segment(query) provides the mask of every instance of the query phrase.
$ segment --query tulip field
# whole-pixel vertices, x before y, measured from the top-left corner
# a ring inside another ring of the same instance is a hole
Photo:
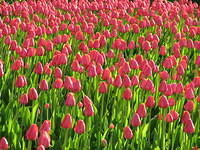
[[[187,0],[181,0],[172,2],[165,0],[96,0],[92,1],[86,0],[28,0],[20,2],[16,1],[10,4],[4,1],[0,1],[0,150],[196,150],[200,149],[200,4]]]

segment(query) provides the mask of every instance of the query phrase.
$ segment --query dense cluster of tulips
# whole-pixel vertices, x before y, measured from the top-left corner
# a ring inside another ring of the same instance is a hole
[[[200,145],[200,6],[188,0],[182,0],[171,2],[164,0],[155,0],[151,4],[149,0],[95,0],[91,2],[87,0],[50,0],[29,0],[21,2],[15,2],[11,4],[1,1],[0,8],[0,131],[0,150],[48,150],[99,150],[103,149],[114,150],[176,150],[197,150]]]

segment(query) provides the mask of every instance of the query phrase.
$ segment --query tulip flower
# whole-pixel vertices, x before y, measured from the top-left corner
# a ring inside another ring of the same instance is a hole
[[[26,139],[29,140],[36,140],[38,137],[38,126],[36,124],[32,124],[26,132]]]
[[[86,130],[85,123],[83,120],[78,120],[78,121],[74,128],[74,132],[78,133],[79,134],[83,134],[85,131]]]
[[[134,136],[133,135],[132,131],[129,126],[127,126],[123,128],[123,135],[125,139],[130,139]]]

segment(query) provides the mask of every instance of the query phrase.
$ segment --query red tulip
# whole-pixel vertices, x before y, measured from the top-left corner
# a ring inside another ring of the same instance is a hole
[[[57,78],[62,78],[62,70],[58,67],[56,67],[54,71],[54,77]]]
[[[36,150],[45,150],[45,147],[43,145],[39,145]]]
[[[0,140],[0,148],[1,150],[5,150],[9,149],[9,145],[7,139],[4,137],[3,136]]]
[[[177,103],[176,102],[174,98],[170,98],[169,100],[168,98],[169,106],[173,106]]]
[[[122,83],[122,79],[120,75],[117,75],[113,83],[114,86],[119,88],[120,86],[121,88]]]
[[[177,120],[179,118],[179,114],[174,110],[170,110],[169,114],[170,113],[172,115],[173,121]]]
[[[74,95],[74,93],[71,93],[71,92],[67,94],[65,104],[67,106],[75,106],[76,105],[76,101]]]
[[[194,102],[190,100],[189,101],[188,100],[184,106],[184,109],[187,111],[192,112],[194,109]]]
[[[131,81],[128,75],[124,75],[123,78],[122,83],[125,88],[131,87],[132,82]]]
[[[27,129],[26,135],[26,139],[29,140],[36,140],[38,137],[38,126],[36,124],[32,124],[28,130]]]
[[[63,87],[63,80],[61,78],[57,78],[54,82],[53,84],[53,88],[57,88],[58,89]]]
[[[131,121],[131,125],[134,127],[140,126],[141,124],[141,122],[140,117],[138,113],[134,113],[134,114]]]
[[[79,134],[83,134],[84,133],[86,129],[85,130],[86,126],[85,128],[85,122],[82,120],[78,120],[78,121],[74,128],[74,132],[75,132]]]
[[[99,92],[102,93],[107,93],[108,89],[108,86],[106,82],[104,81],[102,81],[99,85]]]
[[[42,145],[46,148],[50,147],[50,142],[51,140],[49,135],[46,131],[42,131],[44,132],[41,132],[39,137],[38,140],[38,145]]]
[[[142,118],[146,117],[147,113],[145,104],[143,103],[141,104],[139,104],[137,111],[136,111],[141,118]]]
[[[22,94],[19,99],[19,102],[22,104],[28,104],[28,94]]]
[[[169,103],[166,96],[161,96],[159,100],[158,106],[162,108],[166,108],[169,107]]]
[[[181,122],[184,124],[186,124],[187,120],[191,119],[190,113],[188,111],[184,111],[182,117]]]
[[[61,127],[68,129],[66,128],[72,128],[72,116],[69,114],[65,115],[65,116],[61,123]]]
[[[130,139],[134,136],[133,135],[132,131],[129,126],[127,126],[123,128],[123,135],[125,139]]]
[[[167,113],[165,117],[165,121],[169,123],[173,122],[173,115],[172,117],[171,113]]]
[[[36,89],[34,88],[30,88],[28,92],[28,96],[29,100],[34,100],[38,99],[38,94]]]
[[[94,112],[93,107],[90,103],[90,105],[86,105],[84,111],[84,115],[87,116],[94,116]]]
[[[44,90],[44,91],[49,89],[48,84],[49,83],[45,80],[41,80],[40,85],[39,83],[39,88],[40,90]]]
[[[25,76],[23,75],[19,75],[21,76],[18,76],[15,82],[15,86],[19,88],[23,87],[27,85],[27,81]]]
[[[126,88],[123,93],[123,95],[122,95],[125,100],[130,100],[132,97],[132,92],[130,88]]]
[[[183,131],[186,133],[191,134],[195,132],[195,128],[192,120],[190,118],[189,121],[188,119],[184,125]]]
[[[193,89],[189,87],[185,89],[185,95],[184,95],[186,99],[194,99],[195,98]]]
[[[163,80],[167,80],[169,77],[169,75],[167,71],[163,71],[159,73],[161,79]]]
[[[45,132],[49,133],[51,129],[51,121],[49,120],[45,120],[42,125],[41,125],[39,130],[40,132],[40,133],[44,131],[47,131]]]
[[[153,96],[148,96],[148,97],[145,104],[147,108],[148,107],[151,108],[155,106],[155,101]]]

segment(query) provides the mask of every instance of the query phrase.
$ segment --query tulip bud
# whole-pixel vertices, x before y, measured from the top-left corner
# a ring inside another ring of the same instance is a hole
[[[39,85],[39,89],[42,90],[48,90],[49,89],[48,84],[46,80],[41,80],[40,84]]]
[[[75,106],[76,105],[76,101],[73,93],[71,93],[71,92],[67,94],[65,104],[67,106]]]
[[[140,117],[138,113],[134,113],[134,114],[131,121],[131,125],[134,127],[140,126],[141,124],[141,122]]]
[[[146,108],[144,103],[140,104],[139,105],[137,111],[136,111],[141,118],[142,118],[146,117],[147,113]]]
[[[187,111],[192,112],[194,109],[194,102],[190,100],[189,101],[188,100],[184,106],[184,109]]]
[[[28,96],[29,100],[34,100],[38,99],[38,94],[36,89],[34,88],[30,88],[28,92]]]
[[[72,116],[69,114],[65,115],[65,116],[61,123],[61,127],[68,129],[66,128],[72,128]]]
[[[133,135],[132,131],[129,126],[127,126],[123,128],[123,135],[125,139],[130,139],[134,136]]]
[[[132,92],[130,88],[126,88],[123,93],[122,97],[126,100],[130,100],[132,97]]]
[[[192,120],[190,118],[189,121],[188,119],[184,125],[183,131],[186,133],[191,134],[195,132],[195,128]]]
[[[57,78],[62,78],[62,70],[58,67],[56,67],[54,71],[54,77]]]
[[[43,145],[39,145],[36,150],[45,150],[45,147]]]
[[[38,126],[36,124],[32,124],[28,130],[27,129],[26,135],[26,139],[29,140],[36,140],[38,137]]]
[[[147,108],[148,107],[151,108],[155,106],[155,101],[153,96],[148,96],[148,97],[145,104]]]
[[[104,81],[102,81],[99,85],[99,92],[102,93],[107,93],[108,89],[108,86],[106,82]]]
[[[191,119],[190,113],[188,111],[184,111],[182,117],[181,122],[184,124],[186,124],[187,120]]]
[[[79,134],[83,134],[84,133],[86,129],[85,130],[86,126],[85,128],[85,122],[82,120],[78,120],[78,121],[74,128],[74,132],[75,132]]]
[[[54,82],[53,84],[53,88],[54,88],[58,89],[63,87],[63,80],[61,78],[57,78]]]
[[[86,105],[85,109],[84,110],[84,115],[87,116],[94,116],[94,112],[93,107],[90,103],[90,105]]]
[[[9,145],[7,139],[4,137],[3,136],[0,140],[0,148],[1,150],[5,150],[9,149]]]
[[[51,140],[49,135],[46,131],[42,131],[44,132],[41,132],[39,137],[38,140],[38,145],[42,145],[46,148],[48,148],[50,146],[50,142]]]
[[[161,96],[159,100],[158,106],[162,108],[166,108],[169,107],[169,103],[166,96]]]
[[[40,132],[40,133],[44,131],[47,131],[45,132],[49,133],[51,129],[51,121],[49,120],[45,120],[42,125],[41,125],[39,130]]]
[[[19,99],[19,102],[22,104],[28,104],[28,94],[22,94]]]

